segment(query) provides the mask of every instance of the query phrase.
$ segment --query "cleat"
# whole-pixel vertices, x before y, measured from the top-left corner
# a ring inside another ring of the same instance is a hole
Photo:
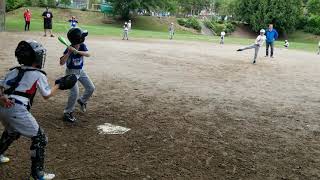
[[[79,98],[77,101],[80,106],[81,111],[84,113],[86,112],[86,103],[83,103]]]
[[[254,60],[253,63],[254,64],[257,62]]]
[[[3,163],[7,163],[11,160],[9,158],[4,156],[5,155],[0,155],[0,164]]]
[[[237,51],[242,51],[242,49],[238,49]]]
[[[45,174],[41,177],[36,179],[31,176],[29,180],[51,180],[55,178],[55,174],[47,173],[43,173]]]
[[[71,111],[70,113],[64,113],[64,118],[63,116],[64,121],[68,122],[73,123],[77,120],[76,119],[73,115]]]
[[[49,36],[52,37],[56,37],[53,35]]]

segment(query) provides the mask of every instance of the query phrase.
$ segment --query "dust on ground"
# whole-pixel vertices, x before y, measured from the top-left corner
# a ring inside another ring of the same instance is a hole
[[[37,96],[32,112],[46,132],[49,138],[49,143],[47,147],[46,170],[56,173],[58,179],[185,179],[244,179],[248,180],[285,179],[315,180],[320,178],[320,128],[319,123],[320,83],[320,63],[319,56],[310,53],[281,49],[275,49],[275,59],[264,58],[262,49],[256,66],[251,64],[253,51],[238,52],[234,51],[240,46],[211,44],[202,42],[194,42],[134,39],[130,41],[122,41],[115,38],[89,37],[87,43],[93,57],[86,59],[86,69],[96,86],[96,91],[88,105],[88,112],[82,115],[77,108],[76,115],[79,121],[73,125],[62,122],[62,114],[68,93],[63,91],[47,102]],[[14,50],[19,40],[32,38],[42,43],[49,50],[45,69],[51,82],[57,77],[63,75],[65,69],[57,64],[64,47],[54,38],[46,38],[32,34],[0,33],[0,69],[1,75],[15,64]],[[12,161],[8,164],[0,166],[0,179],[22,179],[28,176],[30,163],[29,152],[30,140],[21,137],[7,152]],[[103,135],[98,133],[97,126],[108,123],[132,129],[124,135]]]

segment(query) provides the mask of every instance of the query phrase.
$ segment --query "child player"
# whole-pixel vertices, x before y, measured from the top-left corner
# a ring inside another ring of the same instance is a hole
[[[128,33],[129,29],[128,24],[126,21],[123,27],[123,39],[121,40],[126,40],[124,39],[128,40]]]
[[[79,89],[78,82],[70,91],[70,92],[67,104],[64,110],[64,120],[68,122],[75,122],[76,118],[73,115],[76,103],[79,103],[82,113],[86,112],[86,107],[88,101],[92,95],[95,89],[95,87],[93,83],[89,77],[83,69],[84,63],[84,57],[89,57],[90,55],[88,51],[87,46],[84,44],[85,38],[88,34],[88,32],[84,31],[79,28],[71,28],[68,33],[67,36],[71,44],[64,52],[64,55],[60,59],[60,65],[66,65],[66,75],[73,74],[77,76],[79,82],[84,86],[85,90],[82,96],[79,99]]]
[[[260,48],[260,46],[261,48],[264,43],[266,39],[266,36],[263,34],[265,34],[265,30],[263,29],[261,29],[260,32],[260,34],[256,39],[254,44],[244,48],[239,49],[236,51],[241,51],[249,49],[255,49],[254,59],[253,60],[253,64],[257,63],[256,62],[257,56]]]
[[[21,136],[27,137],[31,139],[31,144],[30,148],[31,152],[31,170],[30,179],[35,180],[49,180],[54,178],[55,174],[49,174],[44,172],[45,150],[47,143],[47,137],[43,130],[38,123],[29,110],[30,110],[36,91],[39,90],[44,99],[48,99],[54,95],[58,89],[61,89],[61,79],[56,81],[56,85],[52,88],[49,86],[45,72],[41,70],[44,67],[46,54],[46,49],[40,44],[35,41],[30,40],[26,41],[21,41],[14,52],[18,62],[21,66],[13,68],[0,80],[0,120],[5,127],[0,140],[0,163],[6,163],[11,160],[7,157],[4,154],[11,144]],[[75,80],[73,85],[77,82]]]
[[[220,44],[224,44],[224,39],[226,34],[223,30],[221,33]]]
[[[75,16],[72,16],[71,19],[68,20],[69,24],[70,22],[70,27],[73,28],[77,27],[78,22],[79,23],[77,19],[76,20]]]

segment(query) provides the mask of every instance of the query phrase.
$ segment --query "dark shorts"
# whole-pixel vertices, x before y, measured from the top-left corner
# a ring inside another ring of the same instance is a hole
[[[46,23],[45,21],[44,25],[44,29],[52,29],[52,23]]]

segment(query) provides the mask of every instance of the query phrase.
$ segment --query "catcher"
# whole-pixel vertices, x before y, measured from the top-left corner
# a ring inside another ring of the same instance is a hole
[[[60,59],[60,65],[66,65],[66,75],[73,74],[77,76],[79,82],[84,86],[85,90],[83,95],[78,99],[79,93],[79,89],[78,82],[70,91],[70,92],[67,104],[64,110],[64,120],[72,123],[76,121],[76,118],[72,115],[75,108],[76,103],[79,103],[82,113],[86,112],[87,103],[94,91],[95,87],[93,83],[89,77],[83,69],[84,61],[84,56],[89,57],[90,55],[88,51],[87,46],[84,44],[85,38],[88,34],[88,31],[83,31],[79,28],[73,28],[68,31],[67,36],[71,44],[64,52],[62,57]]]
[[[3,79],[0,79],[0,120],[5,128],[0,140],[0,163],[6,163],[11,160],[3,155],[5,152],[14,141],[18,139],[21,135],[32,139],[30,148],[31,152],[31,170],[30,179],[37,180],[48,180],[53,179],[56,175],[43,172],[44,168],[45,148],[47,144],[47,138],[43,130],[29,111],[32,105],[33,99],[38,89],[45,100],[54,95],[58,89],[65,89],[72,88],[76,82],[76,78],[75,75],[66,76],[57,80],[53,88],[49,86],[45,72],[41,70],[45,64],[46,50],[43,46],[35,41],[30,40],[26,41],[21,41],[18,45],[15,51],[15,55],[20,66],[12,68],[5,76]]]

